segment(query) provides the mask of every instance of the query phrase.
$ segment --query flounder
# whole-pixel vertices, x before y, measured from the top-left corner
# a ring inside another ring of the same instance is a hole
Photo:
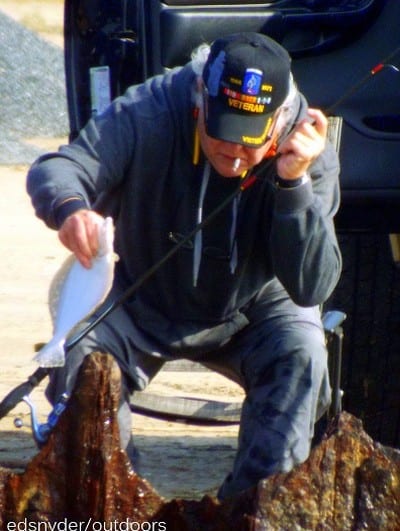
[[[34,358],[41,367],[54,367],[63,366],[65,362],[65,343],[67,338],[77,325],[92,314],[105,299],[111,288],[114,275],[114,266],[116,258],[113,250],[114,230],[112,217],[107,217],[98,226],[98,235],[99,245],[97,255],[93,258],[91,268],[87,269],[80,264],[73,255],[68,258],[54,278],[49,293],[49,304],[54,326],[53,337],[46,345],[42,347]]]

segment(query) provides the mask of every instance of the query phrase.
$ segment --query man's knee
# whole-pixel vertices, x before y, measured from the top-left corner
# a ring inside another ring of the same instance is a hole
[[[100,346],[93,332],[82,338],[76,346],[66,353],[64,366],[55,368],[50,371],[49,379],[49,384],[46,390],[46,396],[52,404],[64,393],[71,394],[75,385],[76,379],[82,364],[86,356],[99,351],[105,352]]]
[[[318,382],[324,375],[327,369],[327,352],[323,330],[314,324],[308,323],[290,323],[284,327],[278,327],[271,333],[264,336],[260,335],[258,341],[253,344],[243,362],[243,369],[245,374],[247,390],[257,386],[270,384],[279,385],[286,380],[295,380],[302,379],[303,383],[311,385],[313,381]]]

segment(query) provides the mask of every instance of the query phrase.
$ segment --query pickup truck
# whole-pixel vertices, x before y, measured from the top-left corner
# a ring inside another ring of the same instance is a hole
[[[210,42],[218,36],[238,31],[257,31],[269,35],[286,47],[293,60],[293,71],[298,85],[312,106],[322,108],[330,118],[330,135],[339,153],[341,164],[341,206],[335,221],[344,261],[342,277],[333,295],[325,306],[345,312],[342,372],[343,408],[362,419],[366,431],[375,439],[385,444],[400,448],[400,169],[400,3],[396,0],[280,0],[241,2],[234,0],[65,0],[65,61],[70,137],[74,138],[92,114],[131,85],[188,61],[193,48],[203,42]]]

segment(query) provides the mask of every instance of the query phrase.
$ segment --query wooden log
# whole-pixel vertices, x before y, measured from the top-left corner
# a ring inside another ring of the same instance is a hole
[[[346,413],[342,414],[319,445],[314,448],[308,460],[287,474],[278,474],[262,481],[255,487],[222,503],[206,495],[202,500],[174,500],[167,502],[157,494],[148,482],[135,474],[125,453],[120,447],[117,413],[120,387],[120,371],[110,355],[96,353],[86,359],[81,369],[74,393],[47,443],[20,474],[0,468],[0,529],[14,529],[18,521],[27,527],[27,522],[72,523],[90,523],[88,529],[100,529],[101,521],[106,529],[118,529],[117,523],[125,523],[125,529],[144,529],[176,531],[209,531],[314,530],[337,530],[376,529],[390,531],[400,529],[400,451],[377,444],[363,431],[361,422]]]

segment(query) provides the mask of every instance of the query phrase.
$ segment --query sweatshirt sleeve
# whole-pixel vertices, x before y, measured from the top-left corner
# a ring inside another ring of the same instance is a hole
[[[37,216],[43,220],[51,228],[58,229],[69,214],[83,208],[91,208],[102,195],[116,188],[123,178],[130,161],[135,144],[135,128],[128,98],[120,98],[113,103],[106,112],[95,119],[91,119],[74,142],[60,148],[58,152],[46,154],[38,159],[29,170],[27,178],[27,191],[31,198]]]
[[[338,210],[340,198],[339,183],[339,161],[332,145],[328,143],[326,149],[310,168],[311,179],[295,188],[276,188],[275,193],[275,203],[272,221],[270,246],[274,272],[295,302],[302,306],[311,306],[321,304],[329,297],[337,283],[341,272],[341,257],[334,226],[334,216]]]

